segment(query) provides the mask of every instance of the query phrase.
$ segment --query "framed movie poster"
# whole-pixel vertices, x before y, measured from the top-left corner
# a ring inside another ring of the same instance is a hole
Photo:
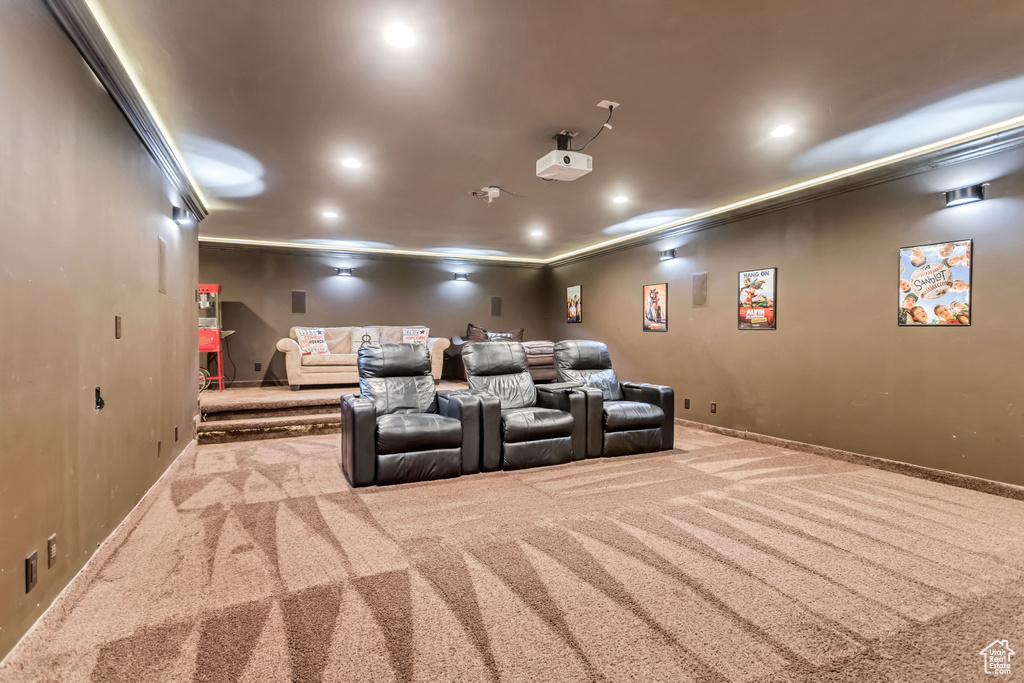
[[[936,325],[969,326],[971,315],[972,240],[961,240],[900,249],[900,266],[898,322],[899,326],[932,326]]]
[[[567,287],[566,292],[567,316],[567,323],[582,323],[581,293],[581,285]]]
[[[662,332],[667,331],[667,283],[643,285],[643,331],[653,331]]]
[[[771,330],[776,329],[776,278],[777,270],[772,268],[739,272],[739,289],[738,330]]]

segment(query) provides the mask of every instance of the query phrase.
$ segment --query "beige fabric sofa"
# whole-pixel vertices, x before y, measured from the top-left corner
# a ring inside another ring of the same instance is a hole
[[[304,386],[328,384],[357,384],[359,380],[357,364],[357,354],[351,352],[352,336],[350,327],[324,327],[325,338],[330,354],[302,356],[294,328],[290,329],[288,338],[280,339],[276,348],[285,354],[288,383],[294,391]],[[430,337],[426,342],[431,361],[431,369],[435,382],[440,381],[444,350],[450,346],[450,339]],[[380,343],[402,343],[403,327],[427,327],[418,325],[402,326],[363,326],[380,328]]]

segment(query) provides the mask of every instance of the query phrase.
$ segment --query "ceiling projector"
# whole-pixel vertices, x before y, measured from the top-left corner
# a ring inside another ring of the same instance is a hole
[[[583,153],[564,149],[550,152],[536,162],[536,175],[541,178],[552,180],[569,181],[579,178],[593,171],[592,157]]]

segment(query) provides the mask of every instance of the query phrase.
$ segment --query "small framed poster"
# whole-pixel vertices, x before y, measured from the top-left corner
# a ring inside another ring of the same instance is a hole
[[[900,266],[898,322],[899,326],[967,326],[971,325],[972,239],[960,241],[900,248]]]
[[[667,283],[643,285],[643,331],[667,332]]]
[[[566,287],[567,323],[582,323],[581,293],[581,285],[571,286]]]
[[[739,272],[738,330],[776,330],[776,286],[777,268],[767,268],[757,270],[743,271]]]

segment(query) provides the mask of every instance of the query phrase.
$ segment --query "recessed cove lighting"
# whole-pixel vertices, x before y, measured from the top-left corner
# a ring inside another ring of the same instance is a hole
[[[985,184],[970,186],[959,188],[945,192],[946,207],[947,208],[984,200],[985,190]]]
[[[464,273],[455,272],[453,275],[453,279],[457,281],[468,281],[468,274]]]
[[[411,28],[405,24],[397,23],[392,23],[385,30],[384,36],[386,41],[394,47],[405,48],[411,47],[415,43],[416,37]]]
[[[787,137],[793,134],[796,130],[790,125],[786,124],[782,124],[773,129],[770,134],[773,137],[778,138]]]
[[[617,195],[613,197],[612,202],[616,204],[624,204],[629,202],[629,198],[624,195]]]
[[[350,157],[342,160],[340,164],[346,168],[353,169],[357,169],[362,167],[362,162],[355,158]]]

